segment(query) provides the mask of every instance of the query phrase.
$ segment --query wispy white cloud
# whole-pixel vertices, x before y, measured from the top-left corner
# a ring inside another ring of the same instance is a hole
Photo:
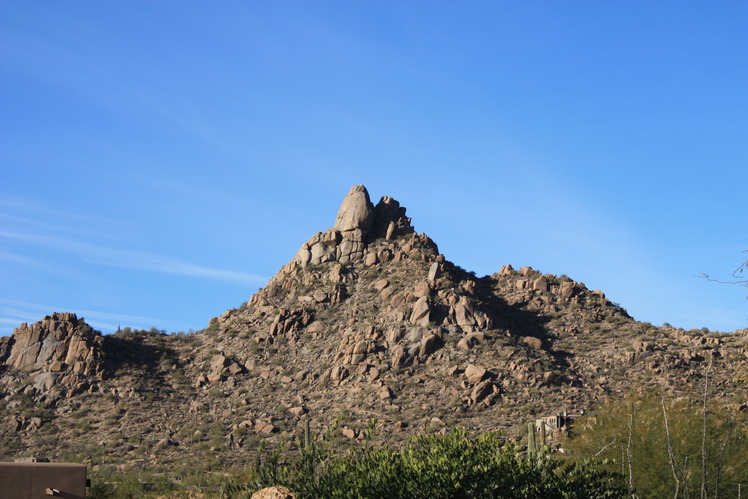
[[[262,284],[268,281],[267,277],[240,271],[213,268],[194,264],[163,256],[145,252],[135,251],[103,246],[70,239],[18,231],[0,230],[0,238],[4,238],[61,250],[74,255],[83,261],[103,265],[137,270],[228,281],[252,284]]]
[[[49,207],[44,205],[37,199],[32,200],[27,197],[22,197],[4,194],[0,201],[0,206],[3,210],[0,214],[3,218],[21,218],[19,217],[14,217],[8,213],[15,212],[32,213],[44,216],[45,219],[66,219],[78,222],[91,223],[92,220],[98,220],[103,223],[111,224],[111,221],[98,218],[88,213],[82,214],[63,211],[57,208]],[[29,219],[24,219],[25,223]]]
[[[128,73],[119,71],[119,67],[110,67],[105,59],[99,59],[104,56],[95,50],[87,57],[81,56],[80,52],[53,41],[52,37],[9,29],[4,29],[3,38],[13,50],[6,51],[4,63],[13,65],[16,71],[22,71],[42,80],[65,86],[71,91],[82,95],[89,101],[121,114],[138,113],[141,117],[154,116],[210,146],[219,152],[230,157],[247,157],[246,145],[228,142],[225,138],[225,132],[216,128],[214,121],[204,116],[204,111],[193,103],[179,102],[168,90],[162,91],[158,88],[144,87]],[[36,57],[29,59],[19,47],[31,47]],[[91,26],[82,24],[81,29],[90,30]],[[77,22],[75,18],[66,22]]]
[[[19,265],[41,269],[47,269],[50,267],[37,259],[11,252],[4,251],[0,251],[0,261],[4,261],[12,264]]]
[[[16,253],[18,252],[0,250],[0,262],[7,264],[1,271],[7,271],[14,269],[20,273],[24,273],[31,269],[41,272],[50,276],[62,277],[80,282],[85,281],[89,281],[90,277],[72,266],[63,266],[48,260],[38,257],[33,257]],[[0,271],[0,274],[5,273]]]

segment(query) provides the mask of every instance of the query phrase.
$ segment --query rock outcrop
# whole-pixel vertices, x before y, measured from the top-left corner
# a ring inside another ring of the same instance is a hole
[[[324,232],[318,232],[300,247],[293,261],[303,267],[336,261],[342,263],[356,262],[367,259],[367,265],[372,265],[388,257],[372,253],[367,254],[366,250],[370,242],[379,239],[391,239],[400,235],[414,232],[410,224],[410,219],[405,217],[405,208],[400,207],[398,202],[387,196],[383,196],[376,207],[371,203],[368,192],[363,185],[357,185],[352,187],[342,202],[333,227]]]
[[[32,325],[24,324],[14,330],[14,334],[0,348],[0,360],[5,356],[4,364],[9,368],[27,372],[43,371],[48,372],[61,372],[70,370],[74,373],[89,376],[100,376],[102,372],[102,353],[103,337],[75,315],[71,313],[55,313]]]

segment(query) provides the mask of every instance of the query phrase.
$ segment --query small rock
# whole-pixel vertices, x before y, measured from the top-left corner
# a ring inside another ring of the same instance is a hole
[[[395,292],[393,288],[391,287],[386,287],[388,288],[383,289],[380,296],[382,301],[384,302],[388,300],[394,293]]]
[[[392,392],[388,387],[384,386],[380,389],[379,398],[381,400],[385,400],[393,398],[393,396]]]
[[[414,296],[421,298],[422,297],[429,297],[431,294],[431,288],[428,282],[422,281],[416,285],[414,292],[413,291]]]
[[[529,346],[536,349],[541,349],[542,347],[542,340],[536,337],[528,336],[522,337],[522,341]]]
[[[301,416],[307,412],[306,408],[302,406],[299,406],[295,407],[291,407],[288,412],[297,417]]]
[[[471,393],[470,398],[474,403],[478,403],[484,398],[493,392],[493,386],[490,380],[485,380],[475,386]]]
[[[548,290],[548,283],[544,277],[539,277],[530,282],[530,289],[537,290],[543,292],[547,292]]]
[[[389,281],[386,279],[382,279],[375,281],[373,284],[374,289],[378,291],[382,291],[384,289],[389,285]]]
[[[421,339],[421,343],[419,351],[419,356],[422,360],[437,350],[439,347],[441,340],[438,335],[432,334],[428,334]]]
[[[398,345],[391,349],[391,361],[392,367],[396,368],[404,366],[407,360],[407,354],[404,349],[403,345]]]
[[[324,331],[324,325],[322,322],[318,321],[313,321],[306,329],[306,331],[310,333],[319,333],[323,331]]]
[[[155,447],[158,451],[158,449],[163,449],[170,446],[175,446],[178,444],[177,443],[167,438],[165,438],[159,441],[158,441]]]
[[[218,372],[220,371],[229,364],[229,360],[224,356],[219,354],[215,354],[211,359],[210,363],[210,367],[211,371]]]
[[[469,383],[474,384],[480,382],[483,378],[486,373],[486,369],[481,367],[470,364],[466,368],[464,373]]]
[[[296,495],[289,489],[285,487],[274,486],[272,487],[267,487],[256,492],[251,496],[251,499],[296,499]]]
[[[261,433],[265,434],[269,434],[274,432],[278,430],[277,429],[276,427],[270,423],[265,423],[260,427],[258,427],[258,431]]]
[[[366,254],[364,263],[366,266],[370,266],[374,265],[378,262],[378,258],[377,254],[373,252],[370,252]]]

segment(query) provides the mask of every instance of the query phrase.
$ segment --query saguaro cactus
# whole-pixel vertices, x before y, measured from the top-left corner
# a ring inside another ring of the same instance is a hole
[[[304,430],[304,448],[305,450],[309,450],[311,446],[310,425],[309,417],[305,419]]]
[[[540,424],[539,446],[539,448],[543,448],[546,444],[546,426],[544,422]]]
[[[528,454],[535,454],[537,449],[536,445],[535,432],[535,425],[533,421],[528,424]]]

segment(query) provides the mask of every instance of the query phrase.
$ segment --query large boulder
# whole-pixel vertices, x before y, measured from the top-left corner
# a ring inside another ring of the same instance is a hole
[[[366,189],[363,185],[354,185],[344,199],[338,212],[334,226],[335,229],[343,233],[359,229],[366,235],[369,231],[373,222],[374,212],[374,207],[370,200],[369,195]]]
[[[409,319],[412,324],[423,326],[428,326],[430,322],[430,313],[431,311],[428,297],[425,296],[418,299],[413,307],[412,312]]]
[[[454,307],[454,313],[457,324],[462,327],[471,327],[476,325],[475,310],[472,304],[466,296],[462,296]]]

